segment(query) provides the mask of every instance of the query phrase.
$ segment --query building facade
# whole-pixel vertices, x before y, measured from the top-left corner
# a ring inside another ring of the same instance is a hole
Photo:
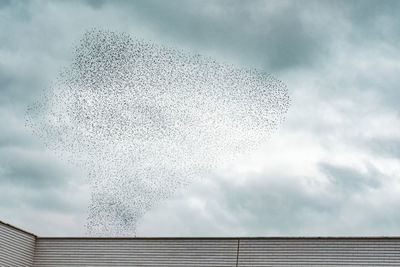
[[[193,238],[189,237],[181,238],[170,237],[166,238],[104,238],[82,237],[40,237],[0,221],[0,266],[400,266],[400,237],[239,237],[229,238],[211,237]]]

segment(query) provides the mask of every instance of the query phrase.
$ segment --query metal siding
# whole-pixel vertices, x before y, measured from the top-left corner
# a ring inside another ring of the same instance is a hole
[[[4,223],[0,222],[0,266],[33,266],[33,261],[35,245],[35,236],[12,227]]]
[[[340,266],[400,266],[400,238],[319,238],[279,238],[251,239],[241,238],[240,243],[238,266]]]
[[[0,222],[0,266],[163,266],[400,266],[400,238],[300,238],[236,238],[38,238],[34,235]]]
[[[92,239],[44,238],[39,238],[37,242],[34,262],[34,266],[100,266],[236,266],[237,239],[133,239]]]

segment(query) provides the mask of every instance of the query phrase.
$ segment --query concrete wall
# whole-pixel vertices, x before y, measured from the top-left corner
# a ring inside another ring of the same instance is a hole
[[[4,267],[7,266],[32,266],[33,262],[35,246],[35,235],[31,234],[7,224],[0,221],[0,266]]]

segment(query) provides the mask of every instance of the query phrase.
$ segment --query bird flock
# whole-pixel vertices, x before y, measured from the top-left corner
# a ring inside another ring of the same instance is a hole
[[[73,51],[73,63],[61,70],[56,81],[29,107],[27,120],[34,133],[43,139],[47,147],[63,158],[87,171],[91,192],[86,228],[89,236],[124,236],[135,235],[138,220],[158,202],[171,196],[177,189],[241,154],[251,152],[267,140],[270,135],[283,121],[290,104],[289,94],[285,84],[268,74],[252,69],[245,69],[218,62],[210,58],[134,38],[128,34],[102,30],[90,30],[85,33]]]

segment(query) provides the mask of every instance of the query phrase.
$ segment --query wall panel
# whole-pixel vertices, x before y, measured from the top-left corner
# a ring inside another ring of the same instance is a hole
[[[0,221],[0,266],[33,266],[33,261],[35,245],[35,236],[24,231],[18,229],[10,225],[4,223]]]

